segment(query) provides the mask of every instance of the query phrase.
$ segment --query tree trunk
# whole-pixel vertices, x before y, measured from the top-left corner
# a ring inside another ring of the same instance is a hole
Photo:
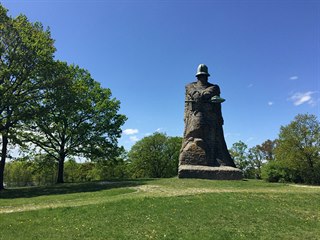
[[[8,137],[5,135],[3,135],[2,138],[2,149],[1,153],[0,170],[0,190],[3,190],[4,188],[4,176],[5,162],[7,154]]]
[[[58,184],[63,183],[64,183],[64,168],[65,154],[63,153],[61,154],[60,155],[58,165],[58,175],[57,182]]]
[[[313,184],[316,182],[316,178],[315,174],[313,161],[312,156],[311,157],[308,153],[307,160],[309,168],[309,179],[311,176],[311,180],[310,183]]]

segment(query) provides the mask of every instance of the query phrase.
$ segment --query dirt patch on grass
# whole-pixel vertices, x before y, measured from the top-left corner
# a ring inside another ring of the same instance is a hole
[[[320,186],[307,186],[303,185],[303,189],[297,191],[289,188],[242,188],[244,189],[238,188],[195,188],[197,187],[189,188],[176,188],[157,185],[142,185],[140,186],[136,186],[131,188],[138,190],[135,194],[139,194],[145,196],[169,197],[174,196],[184,196],[200,194],[209,193],[273,193],[304,192],[315,191],[310,188],[316,188],[320,190]],[[295,184],[291,186],[296,186]]]
[[[132,187],[137,190],[137,193],[142,193],[145,195],[152,195],[169,197],[172,196],[177,196],[192,195],[206,193],[218,193],[239,192],[247,192],[247,190],[243,189],[244,190],[232,189],[220,189],[200,188],[189,188],[181,189],[165,187],[157,185],[144,185],[140,186]]]
[[[320,186],[305,185],[295,184],[291,184],[288,186],[298,187],[305,188],[309,188],[320,189]]]

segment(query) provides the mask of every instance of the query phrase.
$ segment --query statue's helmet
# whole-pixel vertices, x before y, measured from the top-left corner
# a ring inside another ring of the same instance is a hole
[[[208,67],[204,64],[200,64],[197,69],[197,71],[196,76],[203,75],[210,76],[210,74],[208,72]]]

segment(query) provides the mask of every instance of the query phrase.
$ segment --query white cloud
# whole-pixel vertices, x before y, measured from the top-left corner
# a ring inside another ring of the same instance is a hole
[[[256,138],[253,137],[249,137],[246,141],[246,143],[248,143],[254,140]]]
[[[292,80],[296,80],[300,77],[296,76],[292,76],[288,79]]]
[[[270,101],[268,103],[269,107],[270,106],[274,105],[274,102]]]
[[[162,128],[158,128],[157,130],[156,128],[156,132],[161,132],[162,130]]]
[[[136,136],[131,136],[129,137],[130,141],[134,143],[138,141],[140,139]]]
[[[139,132],[138,129],[125,129],[123,132],[124,135],[130,135],[137,134]]]
[[[316,103],[312,96],[312,95],[317,92],[308,91],[303,93],[299,92],[294,93],[289,99],[291,101],[292,101],[295,106],[298,106],[302,104],[307,103],[310,105],[314,106]]]

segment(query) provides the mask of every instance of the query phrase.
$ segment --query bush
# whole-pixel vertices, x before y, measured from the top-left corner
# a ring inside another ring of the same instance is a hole
[[[262,166],[262,179],[263,179],[269,182],[284,182],[305,183],[311,183],[306,180],[304,176],[305,172],[304,171],[300,169],[296,169],[285,166],[283,162],[277,161],[271,161]],[[312,178],[314,177],[313,175]]]
[[[280,162],[275,161],[271,161],[266,164],[264,164],[261,171],[262,171],[262,179],[263,179],[269,182],[283,182],[290,181],[290,175],[288,169],[281,164]]]

